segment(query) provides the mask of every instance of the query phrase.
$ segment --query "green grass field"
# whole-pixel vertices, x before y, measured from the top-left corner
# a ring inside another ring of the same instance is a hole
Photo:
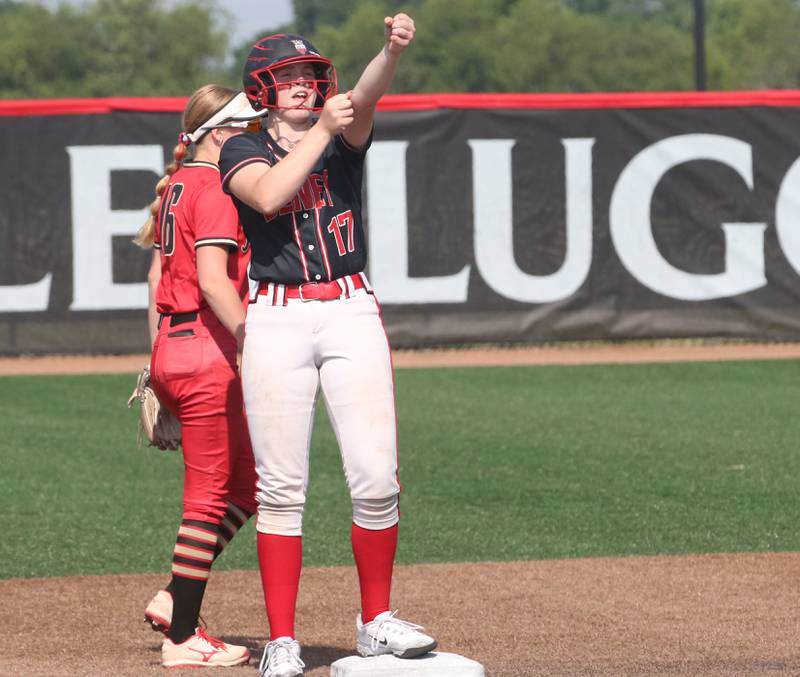
[[[402,485],[400,563],[744,551],[800,550],[798,385],[800,361],[598,366],[398,370],[396,377]],[[0,377],[0,409],[4,423],[0,454],[0,510],[6,527],[0,545],[0,578],[167,571],[181,504],[181,463],[178,453],[136,448],[136,414],[124,405],[136,379],[133,375]],[[337,448],[325,414],[321,412],[314,435],[310,492],[305,525],[305,564],[312,565],[349,564],[349,504]],[[256,567],[252,527],[247,527],[220,559],[219,569]]]

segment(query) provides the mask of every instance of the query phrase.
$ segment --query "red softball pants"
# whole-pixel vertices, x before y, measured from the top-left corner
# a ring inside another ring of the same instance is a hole
[[[198,312],[196,318],[187,321],[185,316],[163,316],[153,349],[151,360],[151,380],[155,391],[163,405],[176,415],[182,425],[182,445],[185,470],[183,504],[183,518],[220,523],[229,501],[251,513],[256,511],[256,472],[244,409],[241,384],[236,361],[237,350],[235,339],[217,319],[209,308]]]

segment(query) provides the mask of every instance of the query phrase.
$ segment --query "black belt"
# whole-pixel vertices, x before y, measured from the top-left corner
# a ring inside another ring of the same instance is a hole
[[[160,328],[165,318],[169,317],[169,326],[172,327],[189,322],[195,321],[198,316],[198,311],[193,312],[170,314],[161,314],[159,319],[158,326]]]

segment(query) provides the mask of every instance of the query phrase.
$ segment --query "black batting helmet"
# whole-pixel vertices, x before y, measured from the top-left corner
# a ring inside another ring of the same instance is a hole
[[[330,60],[322,56],[310,42],[301,36],[289,34],[277,34],[263,38],[254,44],[245,62],[243,72],[243,89],[255,110],[277,107],[277,89],[274,71],[278,68],[297,63],[310,63],[315,69],[315,87],[317,96],[314,105],[315,110],[321,109],[327,99],[337,93],[337,78],[335,68]]]

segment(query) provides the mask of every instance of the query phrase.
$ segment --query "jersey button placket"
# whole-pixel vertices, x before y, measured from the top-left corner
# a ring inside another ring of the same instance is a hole
[[[316,239],[316,233],[313,229],[313,225],[308,224],[308,226],[304,223],[302,231],[304,236],[303,239],[306,240],[305,247],[308,252],[315,252],[316,248],[315,244],[308,242],[307,239]],[[320,281],[322,279],[322,275],[318,273],[313,275],[313,279],[316,281]],[[302,212],[302,217],[306,222],[309,218],[309,212]],[[323,266],[322,261],[320,257],[318,266]],[[311,230],[309,233],[309,227]]]

